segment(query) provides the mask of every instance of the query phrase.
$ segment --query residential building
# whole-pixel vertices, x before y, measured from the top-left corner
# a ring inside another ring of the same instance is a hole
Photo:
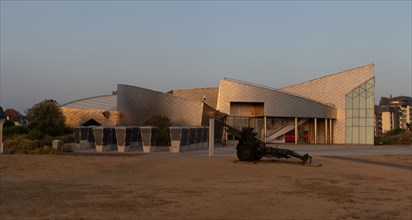
[[[9,121],[13,122],[16,125],[25,125],[27,123],[26,118],[26,117],[22,115],[19,111],[17,111],[14,109],[6,109],[4,112],[6,120]]]
[[[393,97],[392,96],[388,98],[386,97],[381,97],[379,105],[375,107],[376,121],[376,136],[380,137],[389,131],[397,129],[407,129],[406,123],[411,123],[412,115],[412,97],[403,96]]]

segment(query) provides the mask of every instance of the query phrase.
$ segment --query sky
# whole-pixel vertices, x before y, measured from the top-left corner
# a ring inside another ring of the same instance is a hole
[[[216,87],[221,79],[226,77],[272,87],[279,88],[350,69],[374,63],[376,82],[376,101],[382,96],[412,96],[412,59],[411,0],[403,1],[95,1],[0,1],[0,105],[3,109],[14,108],[22,113],[35,104],[46,99],[55,99],[61,104],[88,97],[108,94],[117,89],[117,84],[127,84],[164,92],[177,88]]]

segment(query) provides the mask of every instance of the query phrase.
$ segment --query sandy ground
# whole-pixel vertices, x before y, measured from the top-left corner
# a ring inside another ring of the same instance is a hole
[[[255,163],[236,162],[236,157],[180,157],[108,156],[104,157],[59,155],[0,155],[0,219],[196,219],[403,219],[408,220],[412,219],[412,181],[411,156],[368,156],[355,158],[370,161],[377,161],[394,164],[399,163],[401,167],[395,167],[329,157],[314,157],[313,161],[322,166],[304,166],[296,160],[266,161]]]

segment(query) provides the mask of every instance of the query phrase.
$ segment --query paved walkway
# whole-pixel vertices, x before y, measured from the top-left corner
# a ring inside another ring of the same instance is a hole
[[[288,149],[293,150],[301,154],[307,153],[312,156],[345,156],[368,155],[412,155],[412,146],[405,145],[403,146],[377,146],[335,145],[285,145],[269,145],[268,146]],[[151,157],[156,156],[179,157],[193,156],[196,157],[208,157],[208,149],[197,150],[177,153],[171,153],[168,151],[168,147],[157,147],[157,151],[150,153],[145,153],[137,151],[132,151],[125,153],[119,153],[116,151],[110,151],[101,153],[97,153],[94,149],[76,150],[75,149],[74,154],[92,155],[131,156],[138,156]],[[215,145],[214,157],[236,157],[236,145],[227,145],[223,147],[222,145]]]
[[[314,156],[344,156],[365,155],[412,155],[412,146],[408,145],[390,146],[376,146],[342,145],[295,145],[283,145],[278,147],[283,147],[299,152],[304,152]]]

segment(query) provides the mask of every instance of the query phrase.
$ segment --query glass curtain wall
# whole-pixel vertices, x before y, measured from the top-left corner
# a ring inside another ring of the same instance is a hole
[[[346,144],[363,144],[374,145],[374,118],[375,86],[375,82],[374,78],[370,79],[370,80],[356,88],[346,95]]]

